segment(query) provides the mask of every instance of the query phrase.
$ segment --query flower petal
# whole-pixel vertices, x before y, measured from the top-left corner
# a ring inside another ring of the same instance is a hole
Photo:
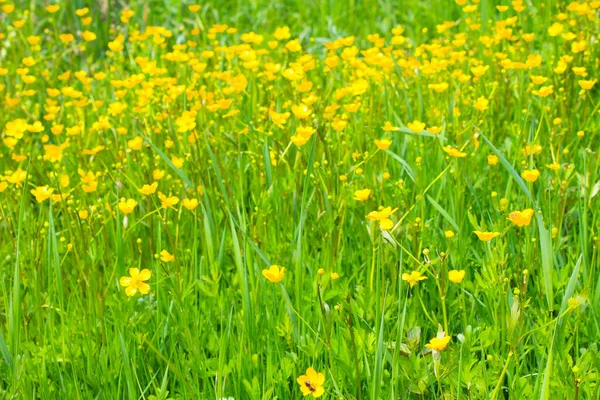
[[[152,273],[151,271],[147,269],[143,269],[140,273],[138,279],[142,281],[146,281],[151,278]]]

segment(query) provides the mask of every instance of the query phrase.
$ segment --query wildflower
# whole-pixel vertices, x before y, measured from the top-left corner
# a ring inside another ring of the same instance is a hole
[[[424,346],[428,348],[435,351],[442,351],[446,348],[449,343],[451,339],[451,337],[447,336],[446,335],[442,333],[442,335],[437,334],[439,335],[438,336],[431,339],[429,343]]]
[[[488,109],[489,102],[486,98],[482,96],[477,99],[473,105],[474,108],[480,111],[484,111]]]
[[[532,169],[534,170],[524,170],[521,175],[521,177],[525,180],[529,182],[534,182],[537,180],[540,175],[540,172],[536,169]]]
[[[460,284],[464,278],[466,273],[465,270],[452,270],[448,272],[448,279],[452,282],[458,284]]]
[[[191,211],[195,209],[198,205],[199,204],[197,199],[189,199],[187,198],[182,200],[182,205],[187,209]]]
[[[318,275],[324,275],[325,271],[323,268],[319,268],[317,272]]]
[[[532,217],[534,213],[533,209],[528,208],[522,211],[514,211],[509,214],[509,220],[519,227],[527,226],[530,225]]]
[[[488,71],[489,67],[490,66],[484,65],[478,65],[480,66],[473,67],[470,69],[474,76],[476,77],[480,77],[486,73]]]
[[[82,32],[82,34],[81,34],[85,41],[89,42],[92,41],[96,40],[97,37],[95,33],[90,31],[86,31]]]
[[[134,150],[139,150],[142,148],[143,144],[143,138],[140,136],[138,136],[133,139],[128,141],[128,148]]]
[[[426,126],[426,124],[418,120],[414,120],[413,122],[409,122],[407,125],[407,126],[412,132],[417,133],[418,133],[424,130]]]
[[[550,163],[552,164],[547,164],[546,167],[552,170],[556,171],[560,169],[560,164],[556,163]]]
[[[332,272],[331,274],[331,278],[332,280],[336,280],[340,278],[340,275],[336,272]]]
[[[546,97],[553,93],[553,85],[549,85],[551,86],[544,86],[538,90],[533,90],[532,93],[540,97]]]
[[[452,230],[448,230],[444,232],[445,237],[449,239],[453,238],[455,235],[455,234]]]
[[[143,194],[145,195],[149,195],[155,193],[156,190],[158,185],[158,182],[154,182],[150,185],[146,184],[145,183],[141,189],[138,189],[138,192]]]
[[[307,105],[303,104],[299,104],[301,105],[296,105],[292,106],[292,111],[295,117],[299,119],[306,119],[310,116],[311,112],[310,108]]]
[[[119,210],[125,214],[129,214],[133,212],[138,203],[133,199],[127,199],[129,200],[122,199],[118,205]]]
[[[559,35],[563,32],[564,26],[560,23],[556,22],[548,28],[548,32],[550,36],[554,37]]]
[[[175,256],[170,253],[165,249],[163,249],[160,253],[160,260],[166,263],[171,262],[175,259]]]
[[[368,200],[372,193],[373,192],[369,189],[363,189],[355,191],[354,195],[354,199],[358,201],[364,201]]]
[[[391,122],[387,121],[388,122],[385,122],[383,129],[386,132],[397,131],[401,128],[392,125]]]
[[[285,271],[285,267],[281,267],[277,265],[271,265],[269,269],[263,269],[262,272],[263,276],[272,283],[276,283],[281,281],[284,277]]]
[[[304,396],[312,395],[313,397],[317,398],[323,395],[325,391],[323,385],[325,381],[325,375],[322,373],[317,373],[312,367],[307,369],[305,374],[298,377],[297,382],[300,386],[301,391]]]
[[[140,272],[138,268],[130,268],[129,271],[130,276],[125,276],[121,278],[119,282],[121,286],[126,288],[125,293],[130,297],[135,295],[139,289],[140,294],[146,294],[150,292],[150,287],[145,281],[149,280],[151,276],[151,271],[147,269],[144,269]]]
[[[405,273],[402,274],[402,280],[408,282],[411,288],[413,288],[419,281],[427,279],[428,278],[421,273],[421,272],[415,270],[410,273],[411,274]]]
[[[487,156],[488,164],[491,165],[495,165],[497,164],[499,160],[498,156],[494,155],[489,155]]]
[[[481,241],[490,241],[496,237],[500,235],[500,232],[488,232],[478,231],[474,231],[474,232],[478,237]]]
[[[392,143],[392,141],[388,139],[384,139],[378,140],[376,139],[374,140],[376,145],[379,150],[386,150],[389,148]]]
[[[592,89],[595,84],[597,80],[595,79],[593,80],[578,80],[578,82],[580,86],[583,90],[588,90]]]
[[[379,225],[381,229],[386,230],[390,230],[393,226],[393,222],[389,218],[389,216],[397,211],[397,208],[393,209],[389,206],[378,211],[373,211],[369,213],[366,217],[370,220],[375,221],[379,221]]]
[[[444,146],[442,149],[450,156],[456,158],[461,158],[466,157],[467,154],[453,147],[449,146]]]
[[[46,186],[43,186],[39,187],[35,187],[37,188],[30,191],[35,197],[37,202],[41,203],[51,197],[52,194],[54,190],[55,189],[49,188]]]
[[[159,191],[158,196],[161,201],[161,207],[165,209],[170,208],[174,208],[173,206],[179,202],[179,198],[175,196],[172,196],[168,197],[162,193],[160,192]]]
[[[437,126],[432,126],[428,128],[427,127],[427,131],[432,134],[435,135],[439,134],[442,130],[442,128]]]

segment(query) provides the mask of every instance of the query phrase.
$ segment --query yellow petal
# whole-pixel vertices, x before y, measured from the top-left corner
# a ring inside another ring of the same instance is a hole
[[[138,279],[142,281],[147,281],[151,276],[151,271],[147,269],[143,269],[139,274]]]

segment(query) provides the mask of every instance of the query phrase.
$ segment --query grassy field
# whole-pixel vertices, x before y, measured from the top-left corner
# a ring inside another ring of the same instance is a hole
[[[600,399],[600,277],[598,252],[600,221],[600,84],[600,1],[515,0],[349,1],[238,0],[195,3],[173,1],[0,1],[0,399],[294,399],[318,397],[328,399]]]

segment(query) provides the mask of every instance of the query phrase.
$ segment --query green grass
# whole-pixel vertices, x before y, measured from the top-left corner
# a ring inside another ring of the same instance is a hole
[[[579,81],[596,79],[600,64],[600,4],[592,1],[579,11],[565,2],[525,1],[523,12],[496,10],[497,1],[481,0],[473,13],[450,1],[248,1],[202,2],[195,13],[182,1],[94,1],[87,16],[76,15],[84,1],[63,1],[54,15],[43,9],[49,2],[17,2],[13,12],[0,11],[0,307],[0,399],[303,399],[297,379],[310,367],[325,375],[325,399],[595,399],[600,397],[598,232],[600,228],[599,84],[582,91]],[[151,270],[150,293],[127,296],[119,281],[133,268]],[[325,44],[350,35],[360,51],[344,60],[344,49],[326,50]],[[365,216],[389,205],[393,210],[390,230]],[[533,208],[531,223],[520,228],[509,219],[510,212]],[[262,273],[272,265],[285,266],[284,279],[272,284]],[[451,338],[446,348],[433,352],[426,345],[442,331]],[[281,73],[290,69],[314,85],[305,91]],[[270,48],[276,29],[288,25],[291,37]],[[54,197],[38,202],[31,191],[44,186],[54,189]],[[313,113],[305,120],[294,115],[293,106],[308,102]],[[558,22],[576,37],[551,36],[547,28]],[[293,143],[304,125],[316,130],[304,145]],[[261,42],[239,47],[248,31],[265,36]],[[238,31],[211,35],[212,24],[226,24]],[[539,65],[508,65],[504,59],[523,64],[533,54],[542,56]],[[167,29],[136,41],[136,34],[153,26]],[[79,98],[47,91],[67,87],[82,92]],[[183,130],[181,117],[192,110],[195,127]],[[122,198],[138,201],[132,214],[118,206]],[[415,270],[427,277],[412,286],[405,276]],[[373,191],[367,201],[354,200],[355,191],[367,188]],[[499,232],[491,241],[480,241],[473,231]],[[282,49],[295,37],[303,46],[299,53]],[[528,168],[542,173],[534,183],[521,178]],[[227,109],[210,110],[214,100],[232,99]],[[119,34],[124,36],[123,51],[108,51]],[[51,160],[48,145],[63,145],[62,155]],[[472,104],[481,96],[490,101],[486,110],[476,110]],[[164,209],[158,191],[179,201]],[[143,195],[139,189],[158,181],[156,194]],[[279,127],[270,111],[291,114]],[[449,280],[452,270],[466,271],[461,283]],[[555,90],[545,98],[533,92],[550,84]],[[418,119],[427,129],[414,133],[408,125]],[[392,140],[388,149],[377,149],[375,138]],[[123,9],[136,10],[128,23],[120,21]],[[476,79],[473,67],[489,65],[487,73]],[[244,88],[231,90],[240,74],[248,81]],[[339,57],[337,67],[325,68],[332,53]],[[183,199],[198,199],[192,211],[183,206]],[[96,39],[86,43],[80,33],[94,31]],[[446,145],[464,153],[464,157],[450,157]],[[74,41],[63,44],[59,35],[72,32]],[[558,71],[563,56],[572,56],[563,72]],[[439,94],[431,85],[443,82],[449,87]],[[117,102],[127,106],[120,114],[109,106]],[[528,155],[526,146],[541,145],[540,151]],[[348,124],[336,131],[336,117]],[[97,155],[83,152],[104,145]],[[176,257],[164,262],[163,249]],[[366,52],[380,39],[375,55]],[[533,75],[549,79],[535,85]],[[357,112],[344,108],[360,102]],[[583,52],[571,45],[586,42]],[[398,128],[386,132],[386,121]],[[183,53],[190,59],[172,60]]]

